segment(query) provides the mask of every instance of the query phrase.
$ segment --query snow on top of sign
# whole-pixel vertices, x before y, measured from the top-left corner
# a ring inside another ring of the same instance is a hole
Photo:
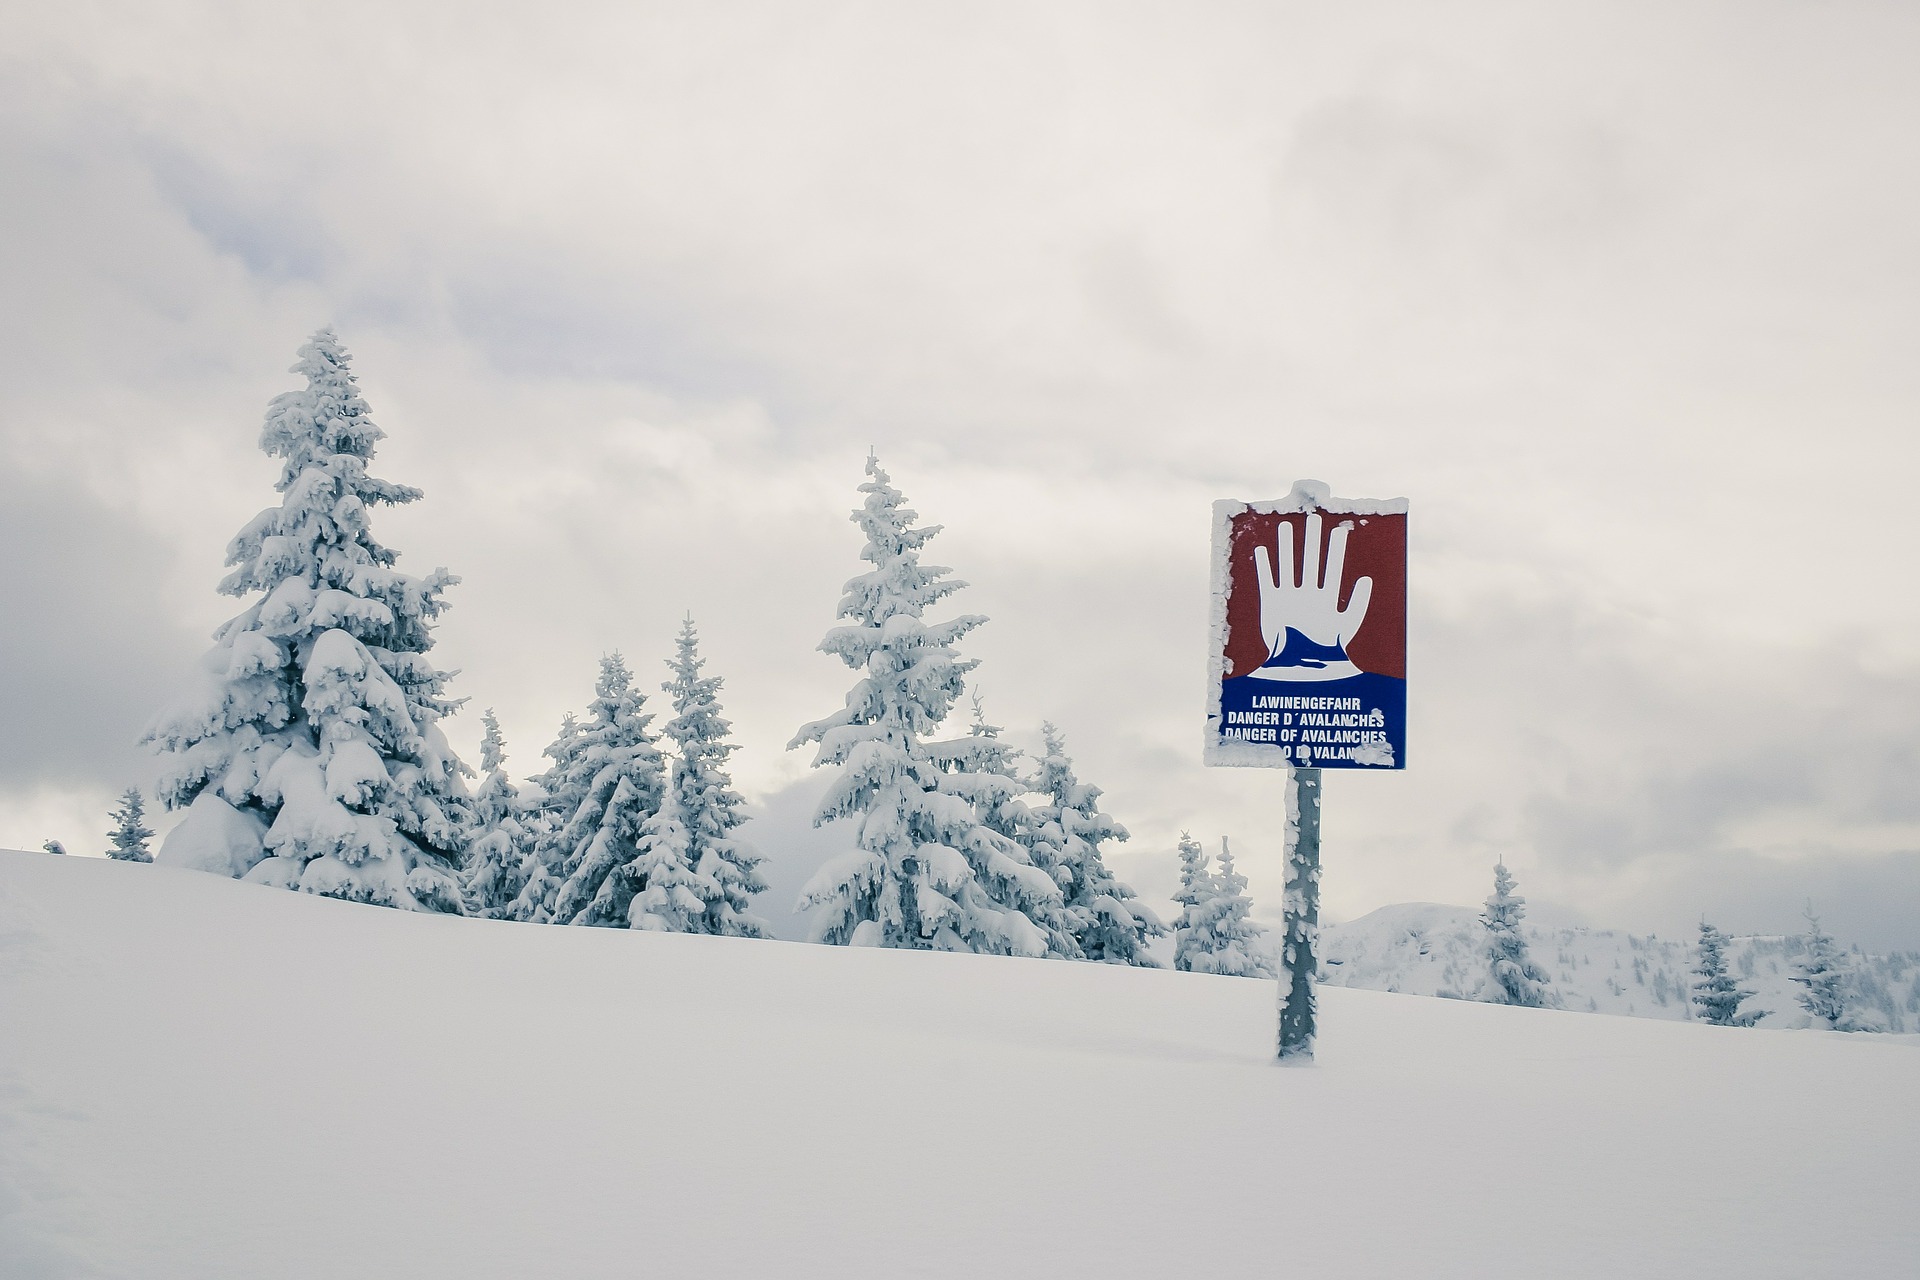
[[[1342,514],[1373,515],[1407,514],[1409,501],[1405,498],[1375,499],[1356,499],[1335,497],[1326,483],[1310,479],[1297,480],[1286,498],[1270,501],[1241,502],[1234,500],[1220,500],[1215,503],[1216,519],[1222,507],[1230,508],[1228,518],[1244,510],[1268,514],[1280,514],[1318,510]]]

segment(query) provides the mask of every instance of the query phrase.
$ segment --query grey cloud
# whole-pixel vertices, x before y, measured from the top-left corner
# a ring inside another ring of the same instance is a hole
[[[1450,95],[1368,96],[1335,100],[1317,106],[1300,120],[1276,177],[1276,201],[1282,211],[1311,207],[1323,218],[1370,230],[1366,242],[1412,255],[1467,252],[1487,265],[1571,267],[1578,257],[1621,242],[1638,211],[1640,182],[1631,171],[1631,148],[1617,131],[1594,119],[1529,117],[1483,95],[1486,90],[1460,83]]]
[[[257,173],[242,178],[220,170],[186,148],[162,139],[144,138],[134,146],[152,174],[158,191],[181,210],[186,220],[216,252],[237,257],[252,275],[267,281],[322,281],[340,264],[344,252],[328,230],[320,213],[327,201],[316,199],[311,182],[300,181],[296,175],[275,176]]]
[[[1920,722],[1920,671],[1874,674],[1857,668],[1844,648],[1821,651],[1778,680],[1754,672],[1746,679],[1701,681],[1671,703],[1667,715],[1641,722],[1652,749],[1619,758],[1606,773],[1580,787],[1534,795],[1527,804],[1527,830],[1537,848],[1552,858],[1587,867],[1676,852],[1722,849],[1753,838],[1731,830],[1785,815],[1814,813],[1829,835],[1813,845],[1841,849],[1855,843],[1848,829],[1910,825],[1919,815],[1914,725]],[[1655,681],[1661,653],[1649,644],[1638,658]]]
[[[610,380],[643,384],[664,394],[699,400],[753,398],[776,405],[792,394],[785,379],[767,364],[716,334],[713,318],[702,313],[699,302],[617,269],[590,274],[566,257],[557,256],[464,264],[446,286],[446,305],[451,322],[504,376],[546,379]]]
[[[12,791],[47,783],[106,789],[145,782],[153,767],[137,739],[165,696],[205,644],[170,621],[174,613],[162,594],[168,555],[146,530],[105,508],[83,490],[58,480],[33,480],[13,469],[0,469],[0,790]]]
[[[1139,245],[1129,241],[1112,241],[1087,252],[1082,270],[1089,306],[1122,334],[1147,351],[1172,354],[1192,351],[1196,344],[1194,334],[1180,316],[1169,294],[1164,274]]]
[[[767,860],[760,868],[769,890],[755,901],[755,911],[768,922],[773,934],[785,940],[805,941],[809,920],[795,909],[803,887],[826,861],[853,848],[853,836],[844,823],[815,827],[812,821],[826,784],[825,776],[811,775],[765,796],[748,809],[749,821],[740,829],[741,838],[753,844]]]
[[[1655,865],[1631,895],[1612,888],[1574,897],[1535,896],[1544,918],[1560,916],[1586,924],[1687,938],[1702,917],[1732,933],[1793,934],[1805,930],[1803,912],[1810,904],[1826,929],[1843,943],[1876,952],[1920,951],[1920,923],[1915,908],[1920,901],[1920,851],[1858,856],[1843,855],[1783,862],[1727,851],[1710,851]]]

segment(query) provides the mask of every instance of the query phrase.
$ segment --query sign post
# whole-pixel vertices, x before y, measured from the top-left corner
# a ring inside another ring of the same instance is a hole
[[[1278,1059],[1283,1063],[1311,1063],[1316,1029],[1314,988],[1319,910],[1321,770],[1405,768],[1407,501],[1336,499],[1324,483],[1300,480],[1285,499],[1260,504],[1226,500],[1214,503],[1212,610],[1205,758],[1207,765],[1287,769],[1287,862],[1279,998]]]
[[[1317,968],[1316,944],[1319,915],[1321,769],[1312,767],[1292,768],[1289,780],[1289,813],[1280,980],[1277,1056],[1282,1063],[1311,1063],[1313,1056],[1317,1007],[1313,978]]]

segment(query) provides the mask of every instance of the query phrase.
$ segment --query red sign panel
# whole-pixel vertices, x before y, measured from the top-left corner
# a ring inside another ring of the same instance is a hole
[[[1405,763],[1407,503],[1403,500],[1336,500],[1324,485],[1302,481],[1286,499],[1271,503],[1217,502],[1215,506],[1213,606],[1206,750],[1208,764],[1276,767],[1403,768]]]

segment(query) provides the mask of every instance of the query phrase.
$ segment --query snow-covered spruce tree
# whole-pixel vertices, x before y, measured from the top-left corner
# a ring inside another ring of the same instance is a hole
[[[1049,951],[1048,933],[1026,908],[1058,899],[1059,889],[1018,844],[982,823],[978,806],[986,788],[1021,790],[1014,779],[952,772],[950,751],[927,741],[952,708],[974,663],[960,658],[952,646],[986,619],[973,614],[928,624],[924,611],[964,586],[944,567],[921,564],[919,553],[940,527],[915,528],[916,516],[874,457],[868,457],[863,505],[852,514],[868,539],[861,555],[874,568],[848,582],[836,616],[849,621],[830,630],[819,646],[860,674],[839,713],[802,727],[788,747],[818,743],[814,766],[839,768],[814,821],[852,820],[855,849],[825,864],[803,890],[800,907],[813,910],[812,939],[829,943],[1041,956]]]
[[[967,737],[947,742],[948,759],[957,772],[982,774],[1018,782],[1020,775],[1019,761],[1023,753],[1002,739],[1002,727],[986,720],[982,695],[977,690],[970,697],[971,715]],[[1017,795],[1002,797],[996,793],[984,796],[978,812],[982,823],[999,834],[1024,845],[1031,830],[1031,813]]]
[[[166,806],[189,811],[163,844],[159,860],[329,896],[405,908],[462,912],[457,870],[472,825],[462,766],[437,724],[459,704],[444,693],[449,676],[429,662],[432,622],[444,611],[443,591],[458,580],[440,569],[421,579],[395,571],[396,554],[374,540],[369,525],[373,506],[414,502],[420,491],[374,478],[366,468],[383,433],[372,421],[339,341],[325,328],[301,348],[293,371],[306,377],[307,387],[274,398],[261,433],[262,450],[283,461],[276,487],[282,501],[248,522],[229,546],[223,594],[257,599],[217,631],[197,688],[156,718],[145,738],[167,757],[159,791]]]
[[[691,833],[682,819],[679,794],[669,787],[657,812],[647,818],[640,831],[635,859],[619,872],[632,885],[641,886],[632,896],[628,909],[628,923],[635,929],[684,933],[707,932],[703,927],[710,905],[724,898],[717,881],[694,870],[690,855]]]
[[[155,833],[144,825],[144,798],[138,788],[130,788],[122,795],[120,804],[110,813],[115,825],[109,836],[112,847],[107,854],[115,860],[151,863],[152,857],[148,843]]]
[[[1825,933],[1810,903],[1805,913],[1808,926],[1803,938],[1804,950],[1795,963],[1795,972],[1788,976],[1803,989],[1796,998],[1809,1016],[1833,1029],[1842,1029],[1848,1007],[1843,988],[1847,972],[1844,959],[1831,936]]]
[[[665,788],[663,760],[650,724],[653,719],[620,654],[603,657],[589,720],[579,727],[544,783],[552,806],[553,828],[542,836],[542,864],[560,881],[545,909],[551,923],[625,927],[629,924],[629,904],[639,886],[621,869],[636,859],[642,826],[659,809]]]
[[[504,912],[504,918],[531,923],[550,923],[550,906],[562,880],[565,851],[554,837],[558,826],[577,808],[580,796],[574,795],[570,806],[550,789],[567,778],[580,743],[581,729],[573,713],[567,712],[555,740],[542,751],[554,764],[531,783],[538,797],[523,823],[527,836],[527,850],[519,872],[520,891]]]
[[[1486,901],[1480,922],[1485,930],[1489,975],[1485,996],[1487,1002],[1533,1007],[1552,1007],[1557,1003],[1547,983],[1547,974],[1531,960],[1521,925],[1525,915],[1525,899],[1513,893],[1516,883],[1501,861],[1495,865],[1495,890]]]
[[[1105,865],[1101,844],[1107,840],[1122,841],[1129,838],[1125,828],[1099,809],[1100,788],[1078,781],[1058,728],[1047,722],[1043,727],[1045,753],[1031,787],[1043,800],[1033,810],[1035,861],[1048,868],[1060,884],[1068,923],[1084,959],[1109,963],[1157,967],[1159,963],[1146,952],[1148,941],[1168,932],[1156,915],[1138,900],[1131,887],[1117,880]]]
[[[1697,943],[1691,999],[1701,1019],[1714,1025],[1748,1027],[1754,1025],[1763,1014],[1756,1012],[1742,1015],[1739,1011],[1740,1004],[1755,993],[1737,985],[1728,970],[1725,955],[1728,938],[1720,931],[1703,919]]]
[[[474,836],[469,849],[464,884],[469,912],[487,918],[504,918],[525,884],[525,860],[530,850],[529,832],[522,820],[526,811],[517,789],[504,772],[504,739],[492,709],[485,711],[480,767],[485,776],[473,798]]]
[[[981,825],[1024,849],[1032,866],[1046,873],[1062,895],[1068,878],[1049,862],[1051,847],[1036,844],[1037,827],[1032,811],[1020,797],[1028,785],[1020,781],[1022,752],[1001,739],[1002,727],[987,721],[981,695],[976,690],[971,698],[972,715],[967,737],[929,743],[929,751],[954,776],[949,787],[970,799]],[[1083,956],[1062,897],[1020,893],[1020,909],[1046,933],[1048,957],[1080,960]]]
[[[1208,866],[1209,859],[1200,843],[1183,830],[1177,846],[1180,863],[1180,887],[1173,899],[1181,907],[1181,914],[1174,928],[1174,969],[1182,971],[1194,971],[1193,958],[1207,949],[1207,940],[1202,931],[1202,914],[1215,893],[1213,878]]]
[[[735,748],[717,696],[723,678],[701,674],[706,662],[698,653],[698,632],[689,616],[676,640],[676,655],[667,662],[672,676],[661,688],[671,697],[674,715],[663,730],[676,749],[670,772],[671,812],[663,805],[660,831],[648,833],[648,846],[635,866],[636,882],[649,885],[644,907],[637,899],[633,910],[652,912],[668,895],[651,893],[655,875],[678,879],[681,873],[669,852],[677,847],[688,881],[685,890],[703,896],[702,910],[688,919],[686,931],[757,938],[766,936],[766,923],[750,912],[752,898],[767,888],[758,868],[764,859],[733,833],[744,823],[743,800],[732,788],[727,762]],[[634,927],[674,927],[681,914],[677,908],[659,917],[666,925],[647,925],[634,918]]]
[[[1270,978],[1277,976],[1272,959],[1260,941],[1267,929],[1250,918],[1251,902],[1245,893],[1247,880],[1236,873],[1228,841],[1223,837],[1218,871],[1211,876],[1213,893],[1199,904],[1190,945],[1189,966],[1192,971],[1232,976]]]

